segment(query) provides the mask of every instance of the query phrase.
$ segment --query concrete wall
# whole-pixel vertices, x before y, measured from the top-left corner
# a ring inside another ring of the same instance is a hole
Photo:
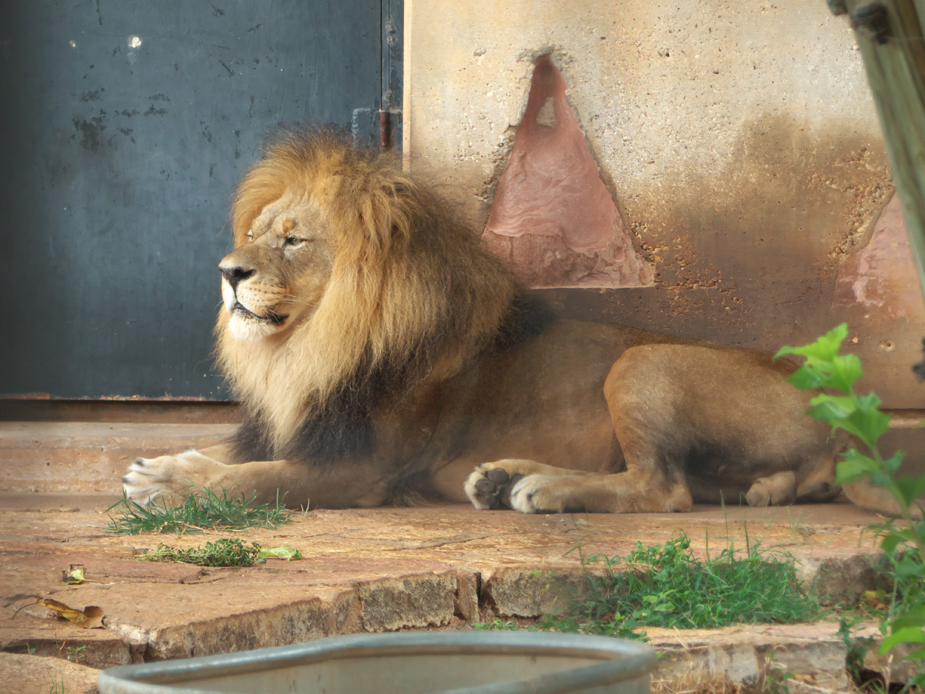
[[[479,230],[483,229],[527,102],[536,58],[549,54],[565,80],[567,97],[638,256],[654,268],[654,285],[619,289],[543,289],[563,315],[616,322],[724,343],[772,349],[809,340],[844,320],[850,322],[852,347],[861,355],[869,375],[863,386],[875,388],[889,407],[925,408],[925,391],[912,378],[909,365],[919,360],[925,328],[925,306],[917,292],[901,217],[890,203],[893,187],[879,126],[854,38],[844,19],[831,16],[823,0],[664,0],[630,1],[549,0],[406,0],[405,161],[456,198]]]

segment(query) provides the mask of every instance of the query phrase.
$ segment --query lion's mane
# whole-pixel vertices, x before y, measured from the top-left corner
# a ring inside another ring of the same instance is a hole
[[[339,136],[326,132],[289,133],[266,150],[264,157],[249,170],[236,190],[232,210],[235,245],[241,244],[260,211],[292,190],[304,191],[318,203],[334,233],[334,259],[330,283],[310,318],[277,336],[252,341],[239,341],[226,329],[228,318],[223,310],[217,323],[218,361],[246,409],[247,419],[237,439],[238,459],[335,458],[372,445],[370,415],[373,409],[401,399],[414,387],[451,376],[494,339],[510,316],[518,288],[515,280],[497,259],[481,250],[477,237],[441,198],[403,173],[392,158],[355,150]]]

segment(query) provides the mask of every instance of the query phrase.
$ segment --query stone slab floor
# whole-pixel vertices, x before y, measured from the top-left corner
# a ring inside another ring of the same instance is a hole
[[[274,530],[175,535],[114,536],[106,532],[107,510],[118,491],[118,474],[139,450],[176,449],[179,439],[203,445],[225,433],[225,425],[163,427],[0,423],[0,672],[19,673],[6,679],[14,691],[47,693],[62,678],[67,692],[91,691],[96,668],[167,658],[180,658],[287,644],[330,635],[410,629],[464,629],[496,618],[527,620],[553,607],[556,596],[546,585],[578,583],[586,570],[580,557],[596,552],[625,555],[638,543],[662,543],[684,531],[696,550],[744,547],[746,538],[793,554],[800,562],[802,578],[833,600],[857,595],[873,583],[874,537],[864,526],[879,519],[846,503],[766,509],[699,506],[690,514],[630,514],[619,516],[580,514],[526,516],[510,511],[479,511],[463,505],[353,510],[309,510]],[[773,661],[779,669],[795,673],[800,686],[846,692],[845,649],[833,622],[810,625],[735,627],[714,632],[648,631],[652,643],[664,653],[659,678],[680,677],[701,673],[739,681],[752,679]],[[198,546],[220,537],[235,537],[267,547],[287,545],[302,551],[302,561],[272,560],[252,568],[205,569],[189,565],[135,561],[132,556],[161,542],[180,547]],[[105,612],[104,628],[86,630],[54,617],[46,608],[35,605],[13,612],[41,596],[75,607],[98,606]],[[81,564],[92,583],[71,587],[62,582],[62,570]]]

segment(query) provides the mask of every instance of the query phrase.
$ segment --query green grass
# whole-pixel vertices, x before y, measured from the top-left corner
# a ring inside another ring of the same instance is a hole
[[[494,621],[485,623],[473,623],[473,629],[481,631],[497,630],[506,631],[518,631],[523,629],[527,631],[537,631],[536,625],[531,625],[524,628],[512,621],[507,621],[497,618]]]
[[[643,628],[654,627],[686,629],[714,628],[743,623],[796,623],[810,621],[820,616],[821,610],[816,601],[800,592],[793,558],[784,554],[773,554],[746,540],[746,551],[738,556],[731,547],[703,560],[697,558],[690,548],[690,540],[683,535],[662,545],[643,547],[640,542],[627,557],[592,555],[585,563],[604,562],[607,568],[602,576],[588,575],[585,587],[580,596],[569,599],[557,613],[541,619],[537,626],[542,629],[644,639]],[[482,628],[513,628],[506,623],[486,625]]]
[[[111,512],[107,530],[114,534],[133,535],[145,532],[160,533],[173,533],[200,532],[204,530],[241,529],[256,527],[275,528],[290,520],[291,511],[282,506],[282,501],[278,496],[275,504],[252,505],[255,495],[230,498],[224,490],[220,496],[211,490],[204,489],[189,494],[182,505],[172,506],[156,502],[145,505],[140,504],[125,496],[106,510]]]
[[[144,552],[135,556],[135,560],[146,561],[160,561],[177,562],[212,567],[249,567],[257,563],[260,547],[256,542],[247,547],[240,539],[219,539],[214,542],[209,542],[203,547],[184,549],[176,548],[160,543],[156,550]]]

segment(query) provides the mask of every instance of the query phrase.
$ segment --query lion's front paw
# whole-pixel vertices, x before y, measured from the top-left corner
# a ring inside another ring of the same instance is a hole
[[[478,466],[474,472],[470,474],[465,483],[465,490],[467,495],[477,509],[494,509],[511,508],[510,498],[512,488],[524,475],[517,473],[510,473],[502,467],[497,467],[497,463],[488,463]]]
[[[137,458],[129,467],[127,474],[122,478],[123,488],[127,496],[138,503],[146,504],[159,499],[169,503],[176,503],[193,490],[216,485],[220,480],[223,464],[213,460],[194,450],[190,450],[178,455],[169,455],[151,459]]]

